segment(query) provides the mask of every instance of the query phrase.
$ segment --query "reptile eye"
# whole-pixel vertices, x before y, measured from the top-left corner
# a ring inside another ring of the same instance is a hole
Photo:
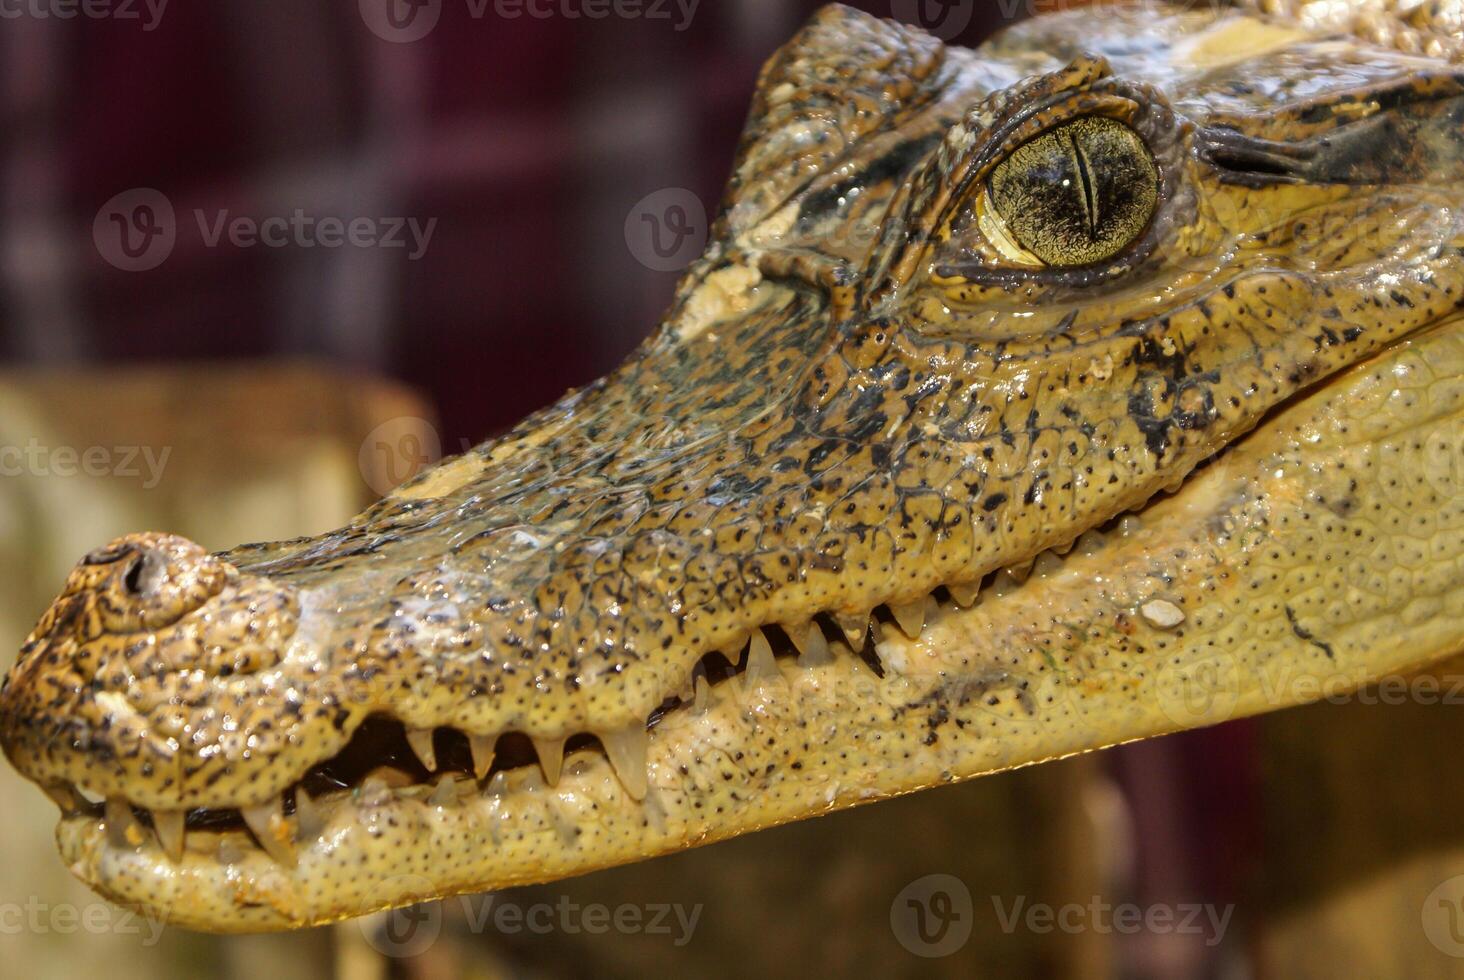
[[[1021,262],[1058,267],[1084,266],[1110,259],[1137,240],[1149,226],[1159,204],[1160,172],[1144,140],[1132,128],[1112,118],[1093,116],[1069,122],[1021,145],[994,169],[987,183],[987,208],[983,208],[982,230],[1007,257]]]

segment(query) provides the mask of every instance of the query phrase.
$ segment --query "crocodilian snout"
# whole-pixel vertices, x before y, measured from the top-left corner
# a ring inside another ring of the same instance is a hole
[[[148,533],[123,536],[85,556],[68,576],[62,590],[41,617],[0,689],[0,744],[19,771],[48,789],[83,788],[88,796],[121,797],[143,807],[189,805],[206,784],[210,758],[221,757],[230,727],[226,716],[230,702],[237,706],[260,671],[278,664],[297,621],[293,592],[265,579],[242,575],[235,567],[192,541],[170,534]]]

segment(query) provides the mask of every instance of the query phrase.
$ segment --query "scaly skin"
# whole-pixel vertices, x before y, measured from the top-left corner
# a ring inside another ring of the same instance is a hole
[[[1449,66],[1448,35],[1413,25],[1433,59],[1304,32],[1308,11],[1281,22],[1228,13],[1122,8],[1039,17],[972,53],[842,8],[828,8],[766,66],[710,250],[686,275],[666,322],[621,369],[472,451],[423,474],[335,533],[212,556],[175,536],[129,535],[86,558],[30,637],[0,696],[0,740],[12,762],[62,804],[59,847],[72,870],[105,895],[189,926],[235,932],[312,924],[440,895],[580,873],[943,782],[1308,700],[1464,650],[1464,541],[1459,448],[1464,441],[1464,145],[1464,76]],[[1138,235],[1107,260],[1075,267],[1033,266],[983,200],[992,173],[1017,147],[1078,117],[1118,119],[1141,138],[1158,174],[1159,206]]]

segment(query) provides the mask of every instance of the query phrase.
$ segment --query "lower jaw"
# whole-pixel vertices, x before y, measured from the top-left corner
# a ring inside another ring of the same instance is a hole
[[[319,807],[319,834],[299,846],[293,868],[274,861],[243,830],[191,831],[183,859],[174,861],[150,841],[121,847],[93,814],[64,817],[56,833],[63,858],[78,877],[111,899],[177,925],[222,932],[263,931],[317,924],[437,897],[559,878],[638,860],[920,789],[1171,731],[1202,726],[1334,695],[1464,650],[1464,328],[1456,321],[1432,329],[1287,406],[1184,485],[1100,539],[1089,537],[1057,567],[1038,567],[1026,584],[963,609],[946,602],[932,606],[918,640],[887,627],[878,646],[884,677],[850,654],[814,668],[779,659],[777,676],[736,678],[713,688],[707,703],[668,712],[650,733],[646,799],[632,799],[598,751],[572,753],[553,787],[531,766],[505,771],[486,781],[341,794]]]

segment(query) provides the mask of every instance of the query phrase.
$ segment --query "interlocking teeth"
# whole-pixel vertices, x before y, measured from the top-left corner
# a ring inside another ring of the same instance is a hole
[[[648,789],[647,759],[649,738],[647,730],[641,725],[613,733],[601,734],[599,738],[612,766],[628,794],[637,801],[644,800]]]
[[[411,748],[428,772],[435,772],[437,768],[433,733],[433,729],[406,729],[406,738]]]
[[[496,736],[470,734],[468,738],[475,776],[479,779],[483,778],[491,768],[495,755]]]
[[[531,738],[537,753],[546,782],[552,786],[557,785],[562,769],[565,738],[551,739]]]
[[[821,627],[816,622],[810,621],[802,624],[783,626],[784,630],[799,653],[798,666],[805,668],[812,668],[832,662],[832,655]]]
[[[891,603],[889,607],[901,631],[910,639],[918,639],[925,623],[926,609],[926,600],[924,596],[914,602],[902,603]]]
[[[704,674],[699,673],[694,676],[693,683],[694,688],[693,707],[696,714],[704,714],[710,708],[711,699],[710,683]]]
[[[240,812],[246,824],[264,850],[277,862],[287,867],[294,867],[298,860],[294,844],[294,837],[283,814],[282,799],[273,803],[241,808]]]
[[[181,861],[184,852],[186,811],[181,810],[153,810],[152,815],[153,825],[163,851],[175,862]]]

